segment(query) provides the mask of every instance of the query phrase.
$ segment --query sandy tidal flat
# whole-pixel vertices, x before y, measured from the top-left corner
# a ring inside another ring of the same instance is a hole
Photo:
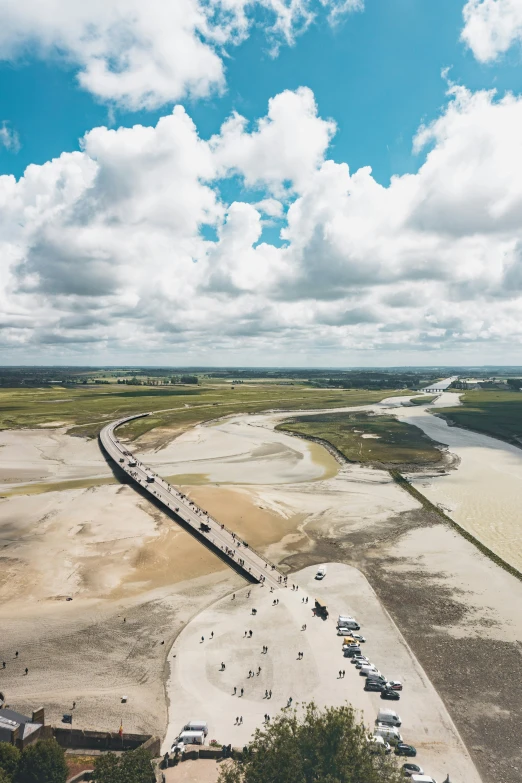
[[[410,477],[414,486],[432,502],[439,505],[456,521],[507,562],[522,572],[522,449],[493,438],[456,427],[450,427],[444,419],[434,416],[421,407],[404,409],[398,413],[400,419],[421,428],[429,437],[448,446],[450,451],[458,457],[459,463],[456,470],[449,471],[447,475],[417,474]],[[455,404],[455,394],[448,393],[440,396],[439,405]]]

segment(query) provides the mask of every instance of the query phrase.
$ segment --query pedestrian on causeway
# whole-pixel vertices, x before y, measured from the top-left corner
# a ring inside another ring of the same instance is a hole
[[[26,666],[25,671],[25,675],[29,674],[28,673],[28,669]]]
[[[203,644],[204,640],[204,636],[201,637],[201,641]]]
[[[235,687],[234,685],[233,695],[236,695],[237,691],[236,685]]]
[[[269,697],[271,700],[272,694],[272,690],[269,690]]]
[[[345,676],[345,670],[343,670],[342,673],[343,679]]]
[[[243,687],[242,689],[241,687],[240,696],[243,696],[244,691]]]
[[[211,638],[212,640],[214,635],[212,630],[211,634]]]

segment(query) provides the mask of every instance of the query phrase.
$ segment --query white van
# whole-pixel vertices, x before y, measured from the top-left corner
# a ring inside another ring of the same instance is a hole
[[[379,676],[380,672],[373,664],[366,664],[368,665],[363,665],[359,671],[360,675],[366,677],[371,673],[372,673]]]
[[[351,616],[341,615],[339,615],[337,623],[337,627],[341,627],[346,625],[347,623],[351,622],[355,622],[355,618]]]
[[[436,781],[430,776],[422,774],[423,775],[417,774],[412,774],[409,779],[415,783],[436,783]]]
[[[205,740],[205,735],[203,731],[183,731],[179,736],[177,742],[184,744],[194,744],[203,745]]]
[[[395,745],[400,742],[402,742],[402,736],[397,728],[389,726],[377,726],[374,731],[374,736],[378,737],[382,737],[385,741],[393,745]]]
[[[205,736],[208,734],[208,725],[206,721],[200,720],[193,720],[188,723],[183,727],[183,731],[189,731],[203,732]]]
[[[320,566],[316,574],[315,579],[320,580],[322,580],[326,575],[326,566]]]
[[[382,724],[400,727],[402,722],[400,717],[394,710],[388,709],[380,709],[377,717],[375,723],[378,724]]]

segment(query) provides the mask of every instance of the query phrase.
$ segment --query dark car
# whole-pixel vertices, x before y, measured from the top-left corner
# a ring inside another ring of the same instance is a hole
[[[416,757],[417,753],[416,749],[412,746],[402,742],[399,742],[395,748],[395,754],[401,756]]]
[[[374,680],[366,680],[364,688],[365,691],[382,692],[385,686],[378,681]]]
[[[400,700],[400,695],[397,691],[386,688],[384,688],[381,693],[381,699],[396,700]]]
[[[344,657],[355,657],[353,656],[359,657],[357,654],[361,652],[361,648],[359,647],[348,647],[342,652],[344,653]]]
[[[406,763],[402,765],[403,774],[409,777],[414,774],[423,774],[423,770],[420,766],[413,763]]]

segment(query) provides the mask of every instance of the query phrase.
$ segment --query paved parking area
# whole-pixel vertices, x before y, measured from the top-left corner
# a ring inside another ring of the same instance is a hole
[[[391,707],[401,714],[403,739],[417,747],[419,765],[439,783],[450,773],[452,783],[480,783],[480,778],[442,702],[392,621],[383,609],[364,576],[357,569],[341,564],[329,564],[324,582],[314,580],[316,568],[308,568],[289,576],[289,587],[271,593],[267,587],[247,587],[202,612],[180,634],[171,653],[171,674],[168,686],[169,724],[164,750],[169,748],[186,721],[203,718],[209,725],[209,739],[240,746],[247,743],[256,727],[262,726],[265,713],[274,716],[292,696],[293,705],[313,700],[320,706],[352,703],[368,726],[373,726],[379,707]],[[378,694],[363,691],[364,679],[341,651],[342,639],[336,635],[336,617],[342,613],[356,616],[368,641],[364,645],[370,658],[388,678],[401,680],[405,686],[399,702],[382,701]],[[327,622],[313,616],[314,597],[323,598],[331,611]],[[347,675],[339,680],[339,671],[343,668]],[[272,691],[272,699],[265,699],[266,690]],[[225,671],[220,671],[221,661],[225,663]],[[264,645],[268,646],[268,653],[261,652]],[[279,599],[279,605],[272,606],[274,599]],[[292,582],[300,587],[292,591]],[[235,718],[243,718],[238,726]],[[248,677],[249,669],[256,673]]]

